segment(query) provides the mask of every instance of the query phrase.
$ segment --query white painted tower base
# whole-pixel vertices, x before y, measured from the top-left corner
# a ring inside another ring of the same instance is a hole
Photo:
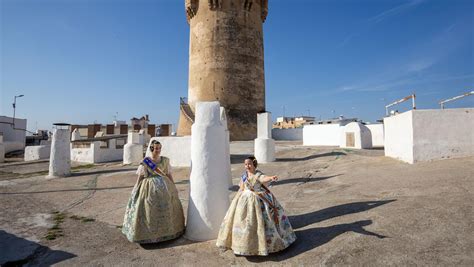
[[[55,177],[66,177],[70,175],[71,163],[70,133],[69,129],[54,129],[53,134],[51,148],[50,158],[49,173],[48,177],[52,178]]]
[[[134,132],[130,131],[128,134],[127,143],[124,147],[123,152],[123,164],[137,164],[141,162],[143,158],[143,134],[141,134]]]
[[[191,148],[191,153],[192,167],[190,181],[190,193],[188,209],[187,224],[185,236],[187,239],[199,241],[211,240],[216,238],[223,219],[229,206],[229,202],[228,179],[223,179],[227,173],[227,163],[226,158],[230,157],[226,153],[225,128],[220,121],[220,106],[218,101],[212,102],[198,102],[196,105],[196,120],[192,127]]]
[[[271,112],[266,112],[257,114],[257,124],[258,122],[257,135],[258,136],[255,140],[254,150],[255,156],[258,162],[263,163],[271,162],[275,161],[275,144],[272,138],[271,133]]]
[[[275,161],[275,141],[272,139],[258,138],[256,139],[255,140],[255,157],[259,163],[264,163],[271,162]]]
[[[123,164],[139,164],[143,159],[143,145],[127,143],[124,147]]]

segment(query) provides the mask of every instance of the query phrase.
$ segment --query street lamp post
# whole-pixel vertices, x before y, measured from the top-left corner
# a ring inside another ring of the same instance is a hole
[[[22,93],[21,95],[15,96],[14,95],[13,110],[13,128],[15,128],[15,119],[16,103],[16,98],[19,98],[24,96]]]

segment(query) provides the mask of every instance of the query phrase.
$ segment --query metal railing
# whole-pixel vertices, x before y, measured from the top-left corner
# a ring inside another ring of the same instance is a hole
[[[191,108],[188,103],[188,99],[185,97],[180,97],[180,109],[183,113],[186,118],[192,123],[194,123],[195,117],[194,118],[194,113],[192,112]]]
[[[388,116],[389,115],[388,110],[389,107],[399,104],[406,101],[410,99],[412,99],[412,108],[415,109],[416,109],[415,98],[416,98],[415,94],[412,94],[412,95],[405,97],[392,103],[385,106],[386,112],[386,116]]]
[[[461,98],[472,95],[474,94],[474,91],[469,91],[471,92],[468,92],[462,95],[456,96],[452,98],[444,100],[443,100],[439,102],[441,110],[442,109],[444,109],[444,105],[445,103],[460,99]]]

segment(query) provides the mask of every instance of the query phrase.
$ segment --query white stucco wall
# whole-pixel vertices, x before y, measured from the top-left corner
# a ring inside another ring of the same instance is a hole
[[[25,148],[26,132],[25,132],[27,124],[27,120],[23,119],[15,118],[15,130],[12,125],[13,119],[12,117],[0,116],[0,133],[3,133],[3,140],[5,153],[17,150],[22,150]]]
[[[116,149],[114,140],[109,140],[109,148],[100,148],[100,141],[92,142],[89,148],[71,148],[71,160],[74,161],[88,163],[101,163],[108,162],[119,161],[123,160],[123,149]]]
[[[385,131],[385,155],[402,160],[409,163],[414,163],[424,161],[444,159],[470,156],[474,156],[474,109],[470,108],[460,108],[458,109],[430,110],[414,110],[384,119]]]
[[[94,151],[90,148],[71,148],[71,160],[77,162],[94,163]]]
[[[158,140],[162,145],[161,155],[169,158],[171,166],[176,167],[191,167],[191,136],[164,136],[162,137],[153,137],[148,144],[148,147],[146,152],[146,156],[151,156],[149,145],[152,140]]]
[[[384,145],[384,125],[380,123],[381,124],[369,124],[365,125],[370,131],[371,132],[372,142],[372,146],[375,147],[383,147]]]
[[[23,150],[25,147],[25,142],[17,142],[7,141],[3,143],[4,145],[4,149],[6,154],[7,153],[18,150]]]
[[[47,159],[50,157],[51,145],[41,145],[37,146],[29,146],[25,147],[24,160],[25,161],[30,161],[34,160]]]
[[[384,151],[386,156],[402,160],[409,163],[413,163],[413,128],[412,111],[408,111],[394,116],[384,118]]]
[[[314,125],[304,125],[303,130],[303,145],[311,146],[339,146],[340,142],[341,126],[338,124],[316,124]]]
[[[303,128],[299,128],[281,129],[276,128],[272,129],[272,136],[274,140],[295,140],[293,141],[303,140]]]
[[[469,156],[474,156],[474,108],[457,108],[459,109],[429,110],[417,110],[413,112],[413,143],[414,162],[452,158],[464,157]]]
[[[123,159],[123,149],[119,149],[111,148],[107,149],[101,148],[98,150],[94,151],[94,163],[101,163],[117,161],[122,161]]]

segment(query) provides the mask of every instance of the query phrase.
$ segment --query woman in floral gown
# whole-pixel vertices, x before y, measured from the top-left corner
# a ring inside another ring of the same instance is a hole
[[[122,231],[126,236],[129,241],[143,244],[148,243],[154,243],[174,239],[183,234],[184,230],[184,216],[182,206],[178,196],[178,192],[173,181],[169,159],[160,155],[161,149],[161,145],[158,141],[153,140],[150,147],[152,153],[152,157],[146,157],[140,165],[137,171],[138,179],[134,187],[126,209]]]
[[[235,255],[258,255],[265,256],[271,253],[277,252],[286,248],[296,240],[296,236],[286,215],[282,207],[265,185],[266,183],[277,180],[277,176],[266,176],[261,171],[256,170],[257,162],[254,157],[249,157],[244,162],[246,171],[244,173],[240,182],[240,189],[234,198],[224,219],[220,229],[216,245],[223,249],[232,249]]]

